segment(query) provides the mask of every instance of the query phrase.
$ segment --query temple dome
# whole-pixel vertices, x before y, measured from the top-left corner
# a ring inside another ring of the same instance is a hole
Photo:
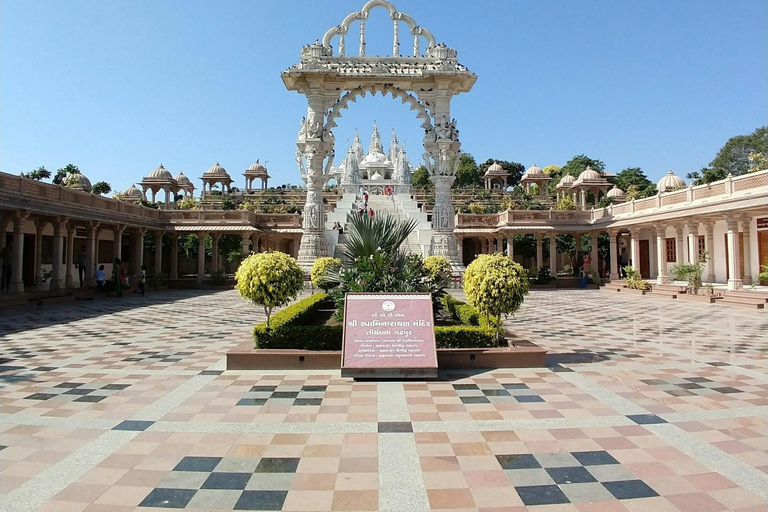
[[[62,183],[68,188],[80,190],[87,192],[91,192],[91,182],[85,175],[77,173],[79,174],[70,174],[64,179]]]
[[[164,168],[161,163],[157,168],[150,173],[147,178],[155,180],[169,180],[167,181],[173,180],[172,176],[170,172]]]
[[[369,153],[362,161],[361,164],[368,165],[391,165],[391,163],[385,154],[376,152]]]
[[[574,184],[575,180],[573,176],[568,174],[565,174],[561,179],[557,186],[557,188],[561,188],[570,187]]]
[[[229,177],[227,172],[217,161],[216,164],[209,168],[204,174],[205,177]]]
[[[134,185],[136,184],[132,184],[129,188],[125,190],[124,194],[123,194],[125,198],[132,199],[139,199],[143,197],[143,195],[139,189]]]
[[[174,179],[178,184],[180,186],[187,186],[191,185],[191,182],[188,177],[183,174],[183,172],[180,172]]]
[[[659,192],[668,192],[687,187],[685,181],[681,178],[673,173],[670,169],[667,174],[658,182],[657,188]]]
[[[589,181],[602,180],[603,178],[601,174],[597,171],[588,166],[579,176],[578,179],[579,182]]]
[[[545,176],[545,173],[534,163],[533,165],[526,170],[525,175],[527,177],[541,177]]]
[[[606,197],[616,200],[622,200],[626,198],[625,192],[619,188],[615,185],[614,184],[613,188],[606,193]]]
[[[246,171],[246,174],[250,176],[262,176],[267,174],[267,169],[260,163],[257,158],[257,161],[250,166]]]
[[[370,178],[371,181],[379,181],[383,179],[383,177],[378,171],[374,173]]]

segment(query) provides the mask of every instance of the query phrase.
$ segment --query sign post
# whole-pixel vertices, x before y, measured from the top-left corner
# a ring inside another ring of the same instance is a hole
[[[431,293],[347,293],[345,299],[341,377],[368,378],[437,378],[437,358]]]

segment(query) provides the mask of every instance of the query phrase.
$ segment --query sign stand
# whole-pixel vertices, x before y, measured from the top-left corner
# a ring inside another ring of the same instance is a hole
[[[347,293],[345,299],[341,377],[366,378],[438,378],[437,357],[431,294],[427,293]]]

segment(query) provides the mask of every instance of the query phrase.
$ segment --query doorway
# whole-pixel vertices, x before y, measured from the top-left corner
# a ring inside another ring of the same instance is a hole
[[[650,278],[650,255],[649,240],[639,240],[639,267],[640,273],[642,278],[646,279]]]

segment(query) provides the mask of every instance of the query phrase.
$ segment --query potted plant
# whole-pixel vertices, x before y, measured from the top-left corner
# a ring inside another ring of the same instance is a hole
[[[50,287],[50,281],[52,278],[52,271],[45,268],[41,269],[41,283],[40,290],[48,290]]]

